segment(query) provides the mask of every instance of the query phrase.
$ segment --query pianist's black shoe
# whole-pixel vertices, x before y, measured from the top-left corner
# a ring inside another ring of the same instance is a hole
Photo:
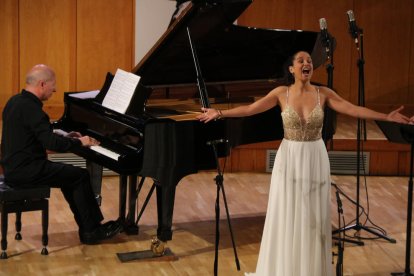
[[[90,232],[81,232],[79,233],[80,241],[84,244],[92,245],[94,244],[98,244],[100,241],[111,238],[120,232],[121,232],[122,228],[122,224],[120,222],[116,221],[109,221],[104,224],[102,224],[99,226],[94,230]]]

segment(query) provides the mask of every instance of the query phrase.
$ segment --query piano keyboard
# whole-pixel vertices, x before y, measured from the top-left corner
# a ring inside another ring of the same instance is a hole
[[[117,153],[101,146],[91,146],[90,149],[108,157],[117,161],[120,155],[120,154]]]

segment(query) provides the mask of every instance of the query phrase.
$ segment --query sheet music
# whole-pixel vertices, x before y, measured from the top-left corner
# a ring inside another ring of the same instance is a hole
[[[98,94],[101,91],[97,90],[93,90],[93,91],[82,92],[69,94],[70,97],[84,99],[95,98]]]
[[[125,71],[121,69],[117,69],[116,73],[109,89],[104,99],[102,104],[103,106],[123,114],[125,113],[128,107],[139,81],[140,77],[134,74]]]

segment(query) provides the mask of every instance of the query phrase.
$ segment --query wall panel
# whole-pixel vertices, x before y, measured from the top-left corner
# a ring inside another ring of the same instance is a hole
[[[349,83],[350,73],[350,64],[351,58],[350,47],[352,43],[347,31],[346,11],[352,8],[352,2],[340,2],[333,5],[330,0],[311,1],[291,1],[269,0],[255,0],[240,18],[239,24],[258,27],[284,29],[300,29],[310,31],[320,31],[319,24],[319,18],[326,18],[328,25],[328,31],[336,38],[337,44],[334,54],[334,60],[335,64],[341,64],[341,66],[335,66],[334,71],[334,85],[336,90],[345,98],[349,98],[350,82]],[[326,64],[316,69],[313,80],[323,84],[327,84]]]
[[[332,5],[332,1],[328,0],[321,0],[312,2],[308,1],[301,1],[301,8],[297,10],[301,12],[297,17],[296,26],[301,29],[319,32],[320,31],[319,20],[321,18],[325,18],[327,22],[327,30],[336,39],[336,46],[333,52],[334,69],[333,72],[333,80],[334,88],[338,94],[345,98],[349,98],[350,81],[349,83],[350,73],[351,59],[352,41],[348,32],[348,26],[346,14],[346,11],[352,9],[352,1],[339,1]],[[326,65],[330,62],[328,62],[323,66],[319,67],[314,74],[313,80],[326,85],[327,83],[327,74]]]
[[[355,15],[359,26],[363,29],[364,36],[365,78],[365,99],[367,103],[399,105],[406,102],[409,89],[409,75],[410,63],[408,62],[410,55],[414,54],[412,51],[410,32],[412,24],[412,0],[391,1],[387,1],[365,0],[367,1],[355,1]],[[351,88],[357,92],[357,79],[356,77]],[[355,72],[354,77],[358,76]]]
[[[62,111],[63,92],[101,88],[106,71],[115,72],[117,67],[129,70],[133,67],[134,7],[135,0],[1,0],[0,5],[0,59],[0,108],[6,100],[23,86],[25,72],[36,63],[46,63],[55,68],[58,76],[58,92],[45,107],[53,110],[56,114]],[[410,106],[414,111],[414,37],[414,0],[388,0],[338,1],[334,3],[328,0],[307,1],[303,0],[255,0],[238,21],[240,25],[244,25],[268,28],[319,30],[318,19],[325,16],[328,23],[328,30],[337,40],[337,47],[335,53],[334,85],[340,95],[356,104],[358,92],[358,83],[357,52],[348,32],[347,20],[345,12],[350,9],[354,10],[358,25],[364,29],[365,79],[365,97],[367,105],[387,110],[393,106],[403,104]],[[323,66],[315,72],[315,80],[326,84],[326,73]]]
[[[293,29],[295,24],[295,18],[298,0],[284,1],[286,0],[256,0],[249,6],[243,14],[239,17],[238,22],[239,25],[253,26],[263,28]]]
[[[129,0],[102,0],[98,1],[90,0],[79,0],[77,8],[77,80],[77,90],[85,90],[100,89],[104,82],[105,76],[108,71],[114,73],[119,68],[130,71],[133,66],[133,56],[134,6],[133,1]]]
[[[57,77],[57,92],[45,105],[46,110],[57,107],[62,107],[63,96],[63,92],[71,90],[75,87],[75,81],[74,77],[75,67],[75,49],[76,33],[74,28],[76,25],[75,11],[76,5],[76,0],[19,0],[19,34],[20,64],[19,68],[20,72],[20,76],[19,81],[20,87],[24,87],[25,75],[33,65],[41,63],[49,65],[55,70]]]
[[[411,27],[409,32],[408,35],[411,39],[410,44],[410,52],[406,54],[408,54],[410,60],[409,63],[409,87],[408,92],[407,99],[406,103],[409,103],[414,104],[414,1],[410,2],[411,7],[407,7],[407,8],[411,8],[411,12],[410,17]],[[411,110],[412,111],[408,114],[414,114],[414,106]],[[401,62],[405,62],[403,56],[401,56]]]
[[[2,0],[0,3],[0,58],[0,109],[2,110],[9,97],[18,92],[18,76],[19,72],[18,57],[18,2],[14,0]]]
[[[250,26],[270,28],[297,29],[319,31],[319,18],[323,17],[327,20],[329,32],[336,38],[337,46],[334,55],[334,86],[342,97],[354,103],[358,101],[358,52],[355,45],[348,32],[348,19],[346,14],[347,10],[353,10],[355,15],[357,24],[362,28],[364,33],[365,85],[365,100],[367,106],[374,106],[386,111],[395,106],[403,103],[413,109],[414,103],[414,65],[414,53],[413,49],[414,41],[414,1],[410,0],[395,1],[391,0],[341,1],[334,2],[327,0],[310,1],[300,0],[290,1],[284,0],[255,0],[239,19],[239,24]],[[322,67],[315,71],[314,80],[323,83],[327,81],[325,68]]]

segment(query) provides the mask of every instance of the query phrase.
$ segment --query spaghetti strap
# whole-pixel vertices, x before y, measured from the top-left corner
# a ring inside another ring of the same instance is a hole
[[[287,87],[286,100],[286,106],[288,106],[288,102],[289,92],[289,86]]]
[[[320,95],[319,91],[320,87],[318,85],[316,89],[317,91],[317,96],[318,104],[320,107]]]

